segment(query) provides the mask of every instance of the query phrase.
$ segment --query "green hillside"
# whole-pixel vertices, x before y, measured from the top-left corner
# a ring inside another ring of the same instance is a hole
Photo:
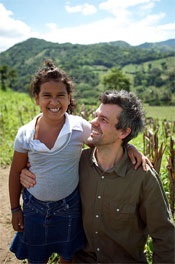
[[[135,92],[145,103],[152,105],[175,105],[175,39],[165,41],[158,43],[147,43],[137,46],[132,46],[125,42],[121,41],[88,45],[84,45],[67,43],[61,44],[49,42],[44,40],[31,38],[21,43],[17,44],[4,52],[1,53],[0,67],[1,77],[1,88],[5,89],[8,87],[15,91],[26,92],[28,91],[31,78],[34,73],[46,58],[51,58],[55,63],[69,74],[73,78],[76,85],[75,94],[76,98],[79,102],[90,106],[96,104],[99,93],[105,89],[102,81],[104,76],[113,68],[117,68],[125,74],[130,81],[130,90]]]
[[[0,165],[1,167],[7,164],[10,164],[12,156],[13,148],[13,144],[15,136],[19,127],[25,124],[31,120],[40,112],[39,107],[35,105],[35,101],[30,98],[26,93],[17,92],[7,89],[7,91],[0,91],[0,150]],[[163,120],[165,119],[171,122],[174,120],[175,112],[175,107],[170,106],[170,107],[166,106],[160,107],[162,106],[151,107],[146,105],[145,107],[146,116],[155,119]],[[87,111],[86,117],[88,120],[92,119],[91,113],[92,111],[92,107],[89,112]],[[80,115],[82,108],[80,103],[77,109],[76,114]],[[96,102],[96,106],[94,106],[94,111],[99,103]],[[143,145],[139,143],[138,147],[139,148]]]

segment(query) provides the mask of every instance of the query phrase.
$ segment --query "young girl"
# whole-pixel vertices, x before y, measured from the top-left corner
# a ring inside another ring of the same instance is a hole
[[[14,230],[18,231],[14,238],[10,248],[15,254],[18,259],[28,259],[28,263],[46,263],[53,252],[57,252],[60,256],[60,263],[70,262],[75,252],[84,247],[86,242],[82,224],[81,213],[80,198],[79,193],[77,188],[79,179],[78,170],[78,166],[83,143],[87,144],[87,139],[90,134],[90,123],[78,116],[71,115],[75,106],[72,96],[73,83],[65,73],[55,66],[51,61],[47,61],[45,67],[37,72],[31,85],[32,90],[36,103],[41,108],[41,113],[30,122],[19,129],[15,140],[14,149],[14,154],[11,166],[9,178],[9,189],[12,217],[12,223]],[[22,187],[20,183],[20,171],[25,168],[28,161],[30,162],[30,171],[36,175],[37,183],[33,188],[24,189],[22,194],[23,198],[23,213],[20,204],[20,198]]]

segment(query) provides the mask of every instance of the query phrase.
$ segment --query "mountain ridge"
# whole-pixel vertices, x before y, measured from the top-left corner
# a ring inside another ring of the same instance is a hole
[[[156,48],[167,47],[175,49],[175,39],[170,39],[162,41],[156,42],[145,42],[141,44],[137,45],[132,45],[125,41],[119,40],[116,41],[102,42],[91,44],[77,44],[79,43],[74,44],[70,42],[60,43],[53,42],[42,39],[36,38],[29,38],[24,41],[17,43],[11,47],[4,51],[0,52],[0,54],[5,52],[21,44],[26,43],[32,41],[37,41],[39,44],[39,41],[44,42],[48,44],[59,45],[75,45],[86,46],[106,44],[116,46],[126,47],[151,48]]]
[[[148,73],[144,69],[144,64],[152,68],[148,69],[155,72],[151,73],[154,75],[160,74],[160,70],[162,76],[152,76],[158,80],[156,85],[160,86],[164,85],[167,78],[173,78],[173,76],[169,76],[174,70],[174,63],[170,68],[167,64],[167,60],[175,57],[175,39],[171,39],[164,41],[152,43],[148,43],[146,42],[137,46],[133,46],[124,41],[117,41],[83,45],[81,44],[64,43],[62,44],[50,42],[42,39],[30,38],[25,41],[16,44],[7,50],[1,53],[0,67],[6,66],[9,70],[13,69],[16,73],[16,78],[13,78],[10,85],[11,89],[18,91],[27,92],[30,84],[31,78],[35,72],[42,64],[45,59],[52,59],[56,65],[67,72],[71,78],[73,78],[76,84],[77,91],[77,96],[91,96],[97,99],[97,94],[104,89],[101,82],[104,75],[109,72],[111,68],[117,68],[122,71],[127,67],[128,67],[125,71],[132,80],[136,77],[138,78],[142,78],[144,82],[139,81],[137,85],[145,87],[146,90],[150,85]],[[157,63],[155,67],[160,69],[154,70],[151,65],[157,61]],[[137,92],[142,96],[139,91],[143,91],[143,87],[142,89],[138,87]],[[158,86],[156,93],[160,93],[160,89]],[[138,77],[138,70],[143,72]],[[133,70],[127,70],[132,65]],[[162,67],[164,67],[164,72],[163,74]],[[133,81],[132,86],[135,90]],[[165,92],[161,91],[162,95]]]

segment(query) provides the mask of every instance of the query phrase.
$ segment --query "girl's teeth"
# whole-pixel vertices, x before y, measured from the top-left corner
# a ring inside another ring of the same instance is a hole
[[[59,108],[55,109],[50,109],[50,111],[54,112],[58,112],[59,110]]]

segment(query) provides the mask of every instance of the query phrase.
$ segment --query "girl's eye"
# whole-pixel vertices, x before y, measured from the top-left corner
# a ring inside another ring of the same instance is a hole
[[[52,98],[52,95],[48,94],[43,94],[42,96],[45,98]],[[60,98],[64,98],[65,96],[65,94],[59,94],[55,97]]]
[[[56,96],[58,97],[64,97],[66,95],[62,94],[60,95]]]

